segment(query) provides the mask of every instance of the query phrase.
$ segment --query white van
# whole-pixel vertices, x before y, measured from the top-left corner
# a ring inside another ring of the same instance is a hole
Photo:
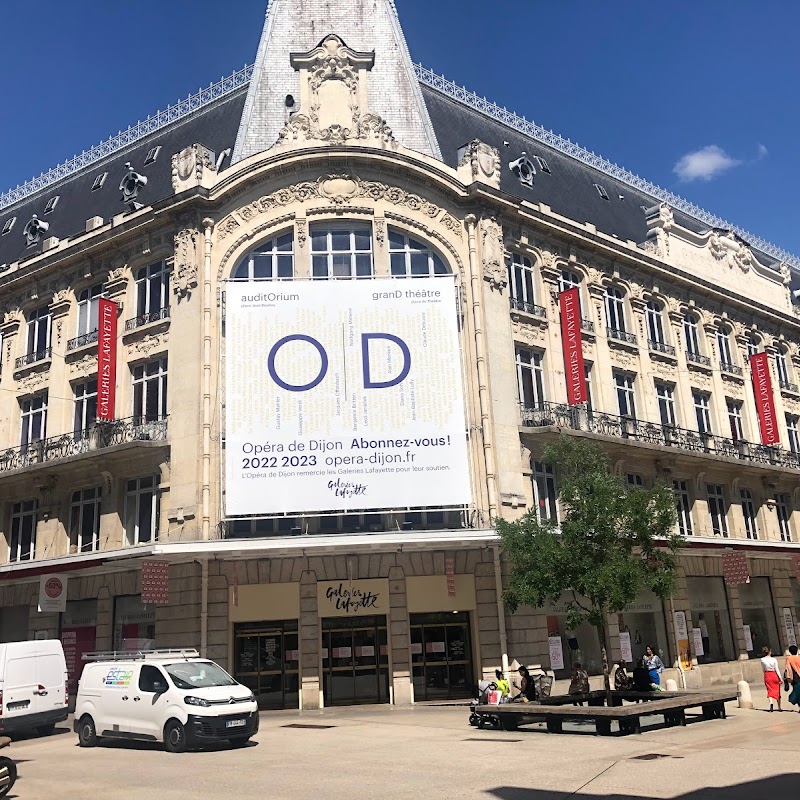
[[[52,732],[56,723],[66,720],[68,714],[67,669],[61,641],[57,640],[38,640],[0,644],[0,735],[18,731],[34,730],[43,735]]]
[[[225,741],[241,747],[257,732],[259,724],[257,704],[251,691],[237,682],[214,662],[200,658],[196,650],[155,650],[141,653],[89,654],[79,683],[73,726],[82,747],[94,747],[98,738],[107,737],[163,742],[169,752],[183,752],[187,747]]]

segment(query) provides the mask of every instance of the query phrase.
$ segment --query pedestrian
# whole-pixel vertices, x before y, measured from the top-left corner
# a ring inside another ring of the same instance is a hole
[[[648,670],[650,678],[650,682],[656,686],[660,686],[660,677],[664,669],[664,665],[652,646],[648,645],[645,650],[645,654],[643,658],[644,664]]]
[[[617,662],[617,668],[614,675],[614,680],[615,690],[620,691],[630,689],[632,685],[632,678],[628,674],[626,670],[626,662],[622,659]]]
[[[790,655],[786,657],[785,666],[785,687],[788,691],[788,685],[792,686],[789,696],[789,702],[800,707],[800,657],[798,654],[798,647],[792,644],[789,648]]]
[[[501,702],[507,702],[507,699],[510,694],[510,686],[509,681],[505,678],[503,673],[500,669],[496,669],[496,678],[495,683],[498,689],[501,693]]]
[[[781,676],[777,659],[773,657],[771,649],[765,645],[762,650],[763,657],[761,659],[764,681],[767,691],[769,703],[769,711],[773,713],[774,707],[774,702],[777,701],[778,710],[782,712],[781,703]]]

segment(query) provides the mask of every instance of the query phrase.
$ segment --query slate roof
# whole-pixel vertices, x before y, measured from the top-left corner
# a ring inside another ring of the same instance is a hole
[[[201,143],[219,155],[223,150],[234,147],[247,89],[246,85],[227,96],[202,108],[174,124],[160,129],[112,155],[0,212],[0,231],[11,217],[17,217],[11,232],[0,236],[0,265],[10,263],[36,252],[41,252],[42,243],[27,248],[23,230],[33,214],[50,224],[42,239],[53,236],[63,240],[84,231],[88,219],[98,216],[107,221],[126,210],[121,200],[120,182],[126,173],[125,163],[130,162],[135,170],[148,178],[148,183],[140,192],[139,201],[148,205],[169,197],[173,192],[171,180],[171,159],[173,154],[194,143]],[[161,146],[156,161],[145,166],[144,162],[149,150]],[[95,178],[104,172],[109,173],[102,187],[92,191]],[[60,198],[50,214],[44,213],[48,201],[57,194]]]

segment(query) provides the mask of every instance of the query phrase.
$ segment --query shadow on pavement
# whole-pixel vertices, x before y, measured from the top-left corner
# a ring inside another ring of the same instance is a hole
[[[674,796],[673,800],[774,800],[778,798],[796,798],[800,790],[800,773],[780,775],[756,781],[751,781],[725,787],[709,787]],[[648,795],[612,794],[597,794],[590,792],[571,793],[560,791],[545,791],[527,788],[508,786],[487,790],[486,794],[498,800],[568,800],[634,800],[657,800]]]

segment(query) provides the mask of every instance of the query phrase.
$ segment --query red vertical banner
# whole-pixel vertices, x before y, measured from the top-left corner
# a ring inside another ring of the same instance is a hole
[[[146,560],[142,563],[141,586],[141,603],[146,604],[169,604],[169,562]]]
[[[776,416],[768,357],[767,353],[756,353],[750,357],[750,362],[756,405],[759,419],[762,443],[766,445],[779,444],[780,438]]]
[[[98,420],[110,421],[115,418],[115,398],[116,376],[117,346],[117,304],[104,298],[100,298],[98,311],[99,321],[98,344],[98,383],[97,416]]]
[[[568,401],[570,405],[582,403],[587,401],[587,390],[582,348],[580,301],[578,288],[573,288],[560,293],[559,298],[561,317],[561,328]]]

